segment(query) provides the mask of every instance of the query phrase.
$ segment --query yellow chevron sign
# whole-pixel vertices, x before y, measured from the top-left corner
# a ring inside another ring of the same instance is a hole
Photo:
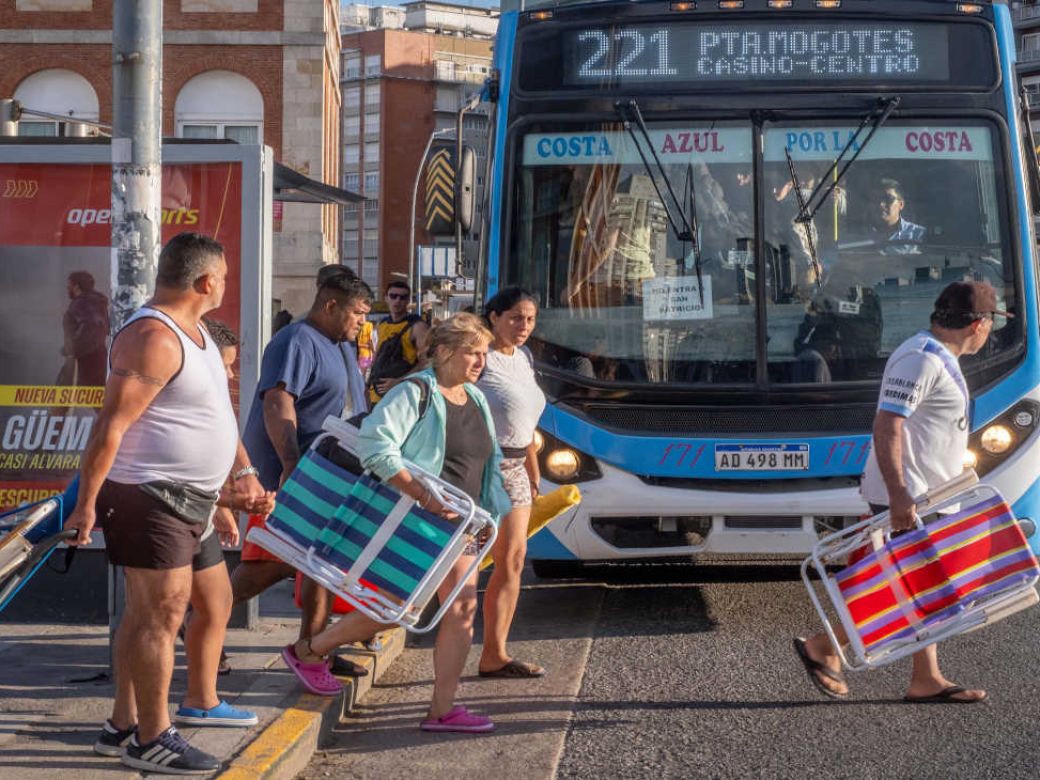
[[[455,210],[454,205],[455,173],[453,147],[443,146],[434,152],[428,163],[425,180],[425,229],[436,235],[454,235]]]

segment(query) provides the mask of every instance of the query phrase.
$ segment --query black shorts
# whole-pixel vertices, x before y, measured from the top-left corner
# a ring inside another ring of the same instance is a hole
[[[105,480],[96,501],[97,526],[104,532],[107,556],[110,564],[143,569],[169,569],[189,566],[200,551],[200,538],[206,526],[187,522],[172,514],[162,502],[146,494],[137,486]]]
[[[200,550],[192,560],[192,571],[202,571],[224,562],[224,555],[219,536],[215,530],[210,535],[202,539],[200,543]]]

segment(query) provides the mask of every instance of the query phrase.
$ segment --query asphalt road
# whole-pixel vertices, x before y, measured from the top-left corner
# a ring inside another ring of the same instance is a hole
[[[328,750],[314,761],[302,777],[383,777],[401,775],[426,778],[670,778],[1035,778],[1040,776],[1040,752],[1037,671],[1040,609],[1033,609],[978,632],[945,642],[940,649],[944,670],[953,681],[988,689],[992,698],[981,705],[910,705],[901,701],[910,662],[851,676],[852,698],[839,702],[824,699],[810,686],[791,649],[791,637],[814,630],[816,622],[802,587],[790,569],[723,571],[669,566],[630,571],[601,570],[590,581],[549,583],[532,578],[522,597],[514,654],[550,667],[548,678],[536,682],[464,680],[460,698],[466,705],[493,715],[500,729],[490,737],[421,736],[415,728],[429,692],[429,649],[409,649],[357,716],[341,726]]]

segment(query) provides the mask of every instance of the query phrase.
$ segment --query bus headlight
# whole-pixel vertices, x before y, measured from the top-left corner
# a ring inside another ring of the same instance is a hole
[[[988,453],[998,455],[1007,452],[1012,446],[1014,442],[1014,437],[1011,431],[1002,424],[991,425],[984,429],[980,438],[980,442],[983,449]]]
[[[603,476],[594,458],[568,445],[545,431],[537,431],[535,439],[541,471],[548,480],[557,484],[572,484],[599,479]]]
[[[581,460],[577,452],[569,448],[560,448],[548,453],[545,459],[546,470],[555,482],[572,480],[579,473]]]
[[[540,454],[543,450],[545,446],[545,439],[541,432],[536,429],[534,435],[533,442],[535,446],[536,453]]]
[[[1020,446],[1032,436],[1040,422],[1040,404],[1032,400],[1026,399],[1020,401],[970,436],[969,441],[970,452],[965,459],[971,458],[973,462],[971,466],[981,477],[995,468],[1017,451]]]
[[[964,469],[974,469],[977,467],[979,460],[978,455],[971,449],[966,449],[963,461]]]

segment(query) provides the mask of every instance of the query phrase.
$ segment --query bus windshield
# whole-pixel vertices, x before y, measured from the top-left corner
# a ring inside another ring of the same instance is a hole
[[[666,212],[633,140],[618,123],[532,128],[519,137],[510,250],[502,284],[519,284],[536,292],[543,304],[533,345],[541,362],[577,376],[618,383],[822,384],[879,379],[888,355],[905,339],[928,325],[933,301],[943,286],[957,279],[984,279],[994,285],[1005,308],[1015,309],[1014,273],[996,127],[982,121],[894,119],[881,128],[810,222],[801,221],[791,166],[806,199],[855,131],[857,122],[767,123],[761,128],[763,153],[756,210],[751,122],[648,122],[650,141],[696,228],[695,242],[681,242],[669,228]],[[987,350],[964,363],[967,371],[1005,356],[1022,341],[1017,321],[997,319]]]

